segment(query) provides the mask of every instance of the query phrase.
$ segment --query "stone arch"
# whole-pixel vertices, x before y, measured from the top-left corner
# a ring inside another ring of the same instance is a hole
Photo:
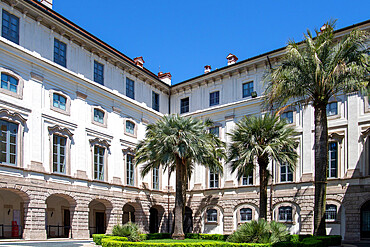
[[[201,230],[203,233],[216,234],[223,234],[224,220],[224,209],[221,205],[215,204],[217,205],[205,205],[201,211]],[[217,222],[208,222],[207,217],[207,210],[217,209]]]
[[[292,220],[287,222],[285,222],[291,234],[296,234],[300,232],[301,228],[301,217],[300,213],[301,209],[298,203],[288,199],[289,200],[282,200],[274,204],[272,208],[273,212],[273,220],[279,221],[278,219],[279,215],[279,211],[278,211],[280,207],[284,207],[288,206],[292,207]]]
[[[257,204],[249,202],[241,202],[243,203],[238,203],[233,209],[233,229],[236,230],[238,226],[238,225],[243,223],[240,218],[240,210],[243,208],[250,208],[252,211],[252,220],[257,220],[259,215],[259,208],[257,205]]]
[[[5,238],[19,238],[24,237],[24,227],[26,222],[26,218],[28,210],[28,205],[30,201],[30,197],[26,192],[6,186],[1,188],[0,189],[0,222],[1,226],[0,233],[1,233],[0,237]],[[15,220],[17,226],[13,226]]]
[[[107,232],[109,233],[114,224],[113,221],[114,221],[112,216],[113,206],[112,202],[106,198],[96,197],[92,199],[88,205],[89,209],[89,215],[88,219],[89,225],[90,235],[97,233],[99,234],[103,234]]]
[[[75,208],[77,204],[76,200],[72,197],[62,192],[57,192],[55,193],[50,193],[45,200],[46,206],[45,221],[46,225],[47,237],[51,238],[58,237],[65,237],[72,238],[72,233],[71,228],[74,217]]]
[[[165,226],[165,210],[163,206],[158,204],[155,204],[151,206],[149,210],[149,229],[150,233],[163,232],[165,232],[166,231]]]

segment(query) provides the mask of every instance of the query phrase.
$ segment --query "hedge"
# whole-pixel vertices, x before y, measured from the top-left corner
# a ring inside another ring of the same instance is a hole
[[[317,236],[317,237],[309,235],[292,235],[290,239],[290,241],[280,242],[273,244],[273,247],[321,247],[336,246],[340,246],[341,244],[341,236],[336,235],[328,236]]]
[[[162,239],[167,239],[171,238],[171,234],[169,233],[152,233],[148,234],[140,234],[140,238],[143,240],[147,240]]]
[[[192,233],[187,233],[186,235],[185,233],[185,238],[192,239],[196,239],[211,240],[226,241],[229,235],[215,234],[210,234]]]
[[[102,242],[102,247],[244,247],[271,247],[271,244],[267,244],[245,243],[233,243],[216,241],[212,242],[186,243],[180,243],[182,242],[174,243],[157,243],[135,242],[127,242],[117,241],[109,239],[104,239],[103,244]]]
[[[114,236],[102,234],[93,234],[93,241],[98,245],[102,245],[102,244],[104,241],[110,239],[108,240],[124,241],[128,241],[128,238],[124,237]]]

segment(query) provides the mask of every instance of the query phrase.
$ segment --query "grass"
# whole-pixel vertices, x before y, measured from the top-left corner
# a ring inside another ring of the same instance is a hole
[[[182,240],[164,239],[157,239],[153,240],[146,240],[142,242],[149,243],[197,243],[201,242],[204,243],[211,242],[213,243],[218,242],[223,243],[224,241],[207,240],[197,239],[188,239]]]

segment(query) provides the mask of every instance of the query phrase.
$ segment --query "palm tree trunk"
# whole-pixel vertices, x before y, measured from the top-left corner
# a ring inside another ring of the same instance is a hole
[[[267,220],[267,196],[268,176],[267,166],[269,161],[268,156],[264,155],[258,158],[260,181],[260,210],[259,219],[263,219]]]
[[[184,239],[183,224],[183,212],[184,204],[183,185],[184,187],[183,180],[186,167],[184,167],[180,158],[176,158],[176,190],[175,203],[175,207],[174,226],[174,231],[172,235],[172,239],[175,239],[180,240]]]
[[[328,131],[327,124],[326,107],[326,103],[322,104],[318,104],[314,106],[315,108],[314,114],[315,118],[315,176],[314,180],[315,186],[314,213],[314,236],[322,236],[326,235],[325,216],[326,194],[327,178],[328,156]]]

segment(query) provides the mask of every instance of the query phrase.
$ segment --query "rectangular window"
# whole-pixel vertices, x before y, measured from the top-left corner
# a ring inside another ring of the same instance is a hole
[[[214,92],[210,93],[210,106],[218,105],[219,103],[219,91]]]
[[[159,190],[159,168],[153,168],[153,189],[155,190]]]
[[[101,147],[95,145],[94,148],[94,179],[101,180],[103,181],[104,179],[104,159],[105,149]]]
[[[209,176],[209,183],[210,181],[209,186],[211,188],[218,188],[219,186],[219,174],[217,173],[213,173],[215,172],[210,171]]]
[[[332,204],[328,204],[330,205],[326,205],[325,218],[326,220],[331,221],[335,221],[337,217],[337,206]]]
[[[54,62],[62,66],[66,67],[66,53],[67,45],[64,43],[56,39],[54,39]]]
[[[252,220],[252,209],[248,208],[242,208],[240,211],[240,220],[241,222],[250,221]]]
[[[128,78],[126,78],[126,96],[132,99],[135,99],[135,85],[134,81]]]
[[[94,81],[102,85],[104,85],[104,65],[96,61],[94,61]]]
[[[61,173],[65,174],[66,172],[66,138],[54,134],[53,137],[53,172]]]
[[[99,123],[104,124],[104,112],[100,110],[96,109],[94,109],[94,121]]]
[[[55,93],[53,95],[53,106],[62,110],[66,110],[66,97],[63,96],[59,94]]]
[[[282,113],[280,118],[283,119],[285,119],[288,124],[292,124],[293,122],[293,111],[290,111]]]
[[[251,96],[252,92],[254,91],[253,82],[247,82],[249,83],[244,83],[242,86],[243,94],[243,98]]]
[[[253,185],[253,175],[247,175],[249,176],[244,175],[242,178],[242,185]]]
[[[280,207],[278,213],[279,218],[278,216],[279,221],[292,221],[292,207],[288,206],[284,207]]]
[[[159,94],[154,92],[153,90],[152,95],[152,108],[157,111],[159,111]]]
[[[0,136],[0,163],[3,163],[15,165],[17,164],[17,139],[18,125],[7,121],[1,120],[0,121],[0,131],[1,129]]]
[[[207,212],[207,222],[217,222],[217,218],[218,214],[216,209],[208,209]]]
[[[209,128],[209,132],[217,137],[219,137],[219,129],[221,129],[217,126]]]
[[[333,116],[338,114],[337,103],[338,102],[330,102],[332,103],[328,103],[326,107],[326,112],[327,116]]]
[[[127,178],[127,182],[126,180],[127,185],[135,186],[134,185],[134,156],[130,155],[127,155],[127,159],[126,163],[127,169],[126,167],[127,175],[126,173]]]
[[[1,88],[8,90],[14,93],[17,93],[18,84],[18,80],[15,78],[7,74],[3,73],[1,73]]]
[[[181,99],[180,106],[180,114],[186,113],[189,112],[189,97]]]
[[[337,178],[338,176],[338,147],[337,142],[330,142],[329,145],[329,156],[328,154],[329,164],[327,173],[327,177],[330,178]]]
[[[293,173],[289,165],[287,164],[281,164],[280,167],[280,181],[283,182],[292,182],[293,180]]]
[[[14,15],[7,12],[8,11],[3,10],[2,13],[2,37],[3,37],[17,44],[19,44],[19,18]]]

